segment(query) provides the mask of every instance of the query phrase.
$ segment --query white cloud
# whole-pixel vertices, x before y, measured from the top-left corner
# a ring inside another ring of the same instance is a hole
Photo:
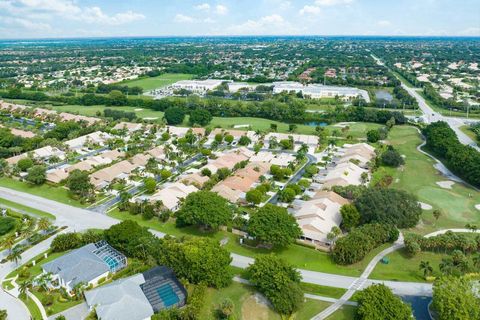
[[[459,35],[464,36],[480,36],[480,28],[478,27],[469,27],[469,28],[462,30],[459,33]]]
[[[318,6],[329,6],[344,5],[352,3],[355,0],[316,0],[315,3]]]
[[[177,14],[174,19],[175,22],[184,23],[191,23],[195,22],[195,19],[192,17],[182,14]]]
[[[39,23],[33,22],[27,19],[17,18],[12,18],[6,17],[1,20],[6,24],[12,27],[26,29],[26,30],[38,32],[39,31],[48,31],[52,30],[51,26],[49,24],[45,23]]]
[[[215,8],[215,12],[220,15],[225,15],[227,14],[229,10],[228,7],[218,4]]]
[[[379,20],[378,22],[377,20],[377,25],[381,27],[387,27],[391,26],[391,22],[388,20]]]
[[[282,10],[287,10],[291,8],[292,6],[291,2],[289,1],[281,1],[281,2],[278,6],[279,9]]]
[[[212,24],[216,22],[215,20],[209,17],[206,18],[202,21],[205,23],[207,23]]]
[[[0,0],[0,8],[11,18],[18,18],[27,19],[34,23],[40,24],[44,22],[38,20],[47,20],[64,19],[81,21],[87,23],[93,23],[109,25],[118,25],[144,19],[144,15],[130,10],[125,12],[116,13],[111,15],[104,13],[101,8],[97,6],[85,7],[78,6],[77,1],[67,0]],[[0,16],[2,14],[0,9]]]
[[[132,11],[128,11],[110,16],[104,13],[100,7],[89,7],[84,9],[82,13],[79,17],[80,20],[91,23],[96,23],[110,25],[119,25],[128,23],[144,19],[146,17],[142,14],[136,13]]]
[[[248,20],[242,24],[234,25],[222,30],[223,34],[234,35],[267,35],[282,34],[286,35],[291,34],[299,34],[299,29],[294,26],[280,15],[276,14],[271,15],[265,16],[257,20]]]
[[[300,15],[317,15],[321,13],[321,8],[317,6],[315,6],[305,5],[299,12]]]
[[[206,3],[202,3],[202,4],[197,5],[194,7],[196,10],[205,11],[209,11],[210,9],[210,4]]]

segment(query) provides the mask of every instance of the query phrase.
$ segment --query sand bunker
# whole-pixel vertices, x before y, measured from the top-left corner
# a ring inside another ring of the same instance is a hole
[[[418,202],[423,210],[431,210],[432,208],[432,206],[428,204],[422,202]]]
[[[475,208],[480,211],[480,204],[476,204],[478,205],[475,205]]]
[[[333,125],[334,127],[338,127],[343,128],[351,125],[357,123],[355,122],[340,122],[338,123]]]
[[[140,108],[136,108],[136,109],[133,110],[135,111],[141,111],[144,109]]]
[[[456,182],[448,180],[446,181],[440,181],[435,183],[442,188],[447,189],[451,189],[452,187],[455,183]]]

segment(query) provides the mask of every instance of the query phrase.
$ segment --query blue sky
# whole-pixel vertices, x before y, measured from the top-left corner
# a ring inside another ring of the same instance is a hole
[[[133,1],[123,0],[0,0],[0,38],[88,37],[116,36],[223,35],[414,35],[427,36],[431,35],[480,36],[480,0],[264,0],[137,0]]]

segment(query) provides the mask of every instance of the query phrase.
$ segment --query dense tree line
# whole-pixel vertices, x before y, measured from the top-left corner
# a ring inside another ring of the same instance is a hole
[[[480,299],[475,292],[474,284],[474,280],[466,277],[458,277],[449,276],[436,279],[433,286],[433,300],[432,304],[437,320],[473,320],[480,319]]]
[[[137,117],[135,112],[128,112],[120,110],[115,110],[107,108],[103,111],[104,117],[108,118],[112,118],[114,120],[127,119],[125,120],[131,121],[135,120]]]
[[[124,94],[135,95],[140,95],[143,93],[143,89],[141,87],[135,86],[131,87],[126,85],[114,84],[105,84],[101,83],[96,87],[95,92],[101,94],[107,94],[114,90],[120,91]]]
[[[264,101],[237,101],[218,98],[212,98],[202,99],[198,97],[169,97],[158,100],[135,98],[127,98],[120,92],[115,90],[106,95],[86,94],[78,97],[72,96],[47,96],[39,91],[40,97],[32,96],[31,92],[14,89],[7,92],[0,92],[0,96],[13,99],[24,99],[38,101],[49,101],[73,105],[83,105],[87,106],[96,105],[143,107],[158,111],[164,111],[171,107],[179,108],[183,110],[185,114],[190,114],[195,110],[201,109],[206,110],[213,116],[222,117],[256,117],[287,122],[299,123],[308,122],[334,122],[349,121],[372,122],[384,124],[393,117],[396,124],[403,124],[408,121],[402,113],[385,110],[366,109],[362,107],[355,107],[345,108],[341,106],[321,114],[311,113],[306,112],[307,105],[321,101],[310,101],[282,95],[277,99],[268,99]]]
[[[342,237],[337,240],[332,252],[332,257],[335,262],[343,265],[352,264],[362,260],[370,251],[384,243],[396,241],[399,235],[399,231],[393,226],[382,224],[367,224],[353,229],[346,236]]]
[[[361,223],[383,223],[388,224],[402,228],[414,227],[418,223],[422,210],[415,196],[402,190],[375,187],[366,189],[355,201],[354,203],[361,216]]]
[[[463,145],[458,139],[455,133],[446,122],[436,122],[427,126],[423,131],[426,138],[426,147],[445,162],[445,165],[453,172],[464,179],[466,181],[477,187],[480,187],[480,152],[469,146]]]
[[[480,248],[480,236],[475,239],[475,238],[470,235],[448,231],[447,233],[427,238],[416,234],[409,233],[405,235],[405,245],[407,250],[414,255],[416,247],[423,251],[439,252],[446,253],[451,253],[455,250],[459,250],[467,254],[477,252]]]

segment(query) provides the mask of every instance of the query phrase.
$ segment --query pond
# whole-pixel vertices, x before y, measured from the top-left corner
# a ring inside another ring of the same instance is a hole
[[[420,320],[431,320],[431,318],[428,311],[428,306],[432,300],[432,298],[431,297],[421,296],[401,296],[402,300],[407,303],[411,305],[415,319]]]
[[[305,123],[305,125],[313,127],[318,127],[316,126],[324,127],[328,126],[328,123],[324,122],[309,122]]]
[[[388,91],[384,90],[379,90],[375,91],[376,100],[387,100],[385,101],[391,102],[393,100],[393,96]]]

